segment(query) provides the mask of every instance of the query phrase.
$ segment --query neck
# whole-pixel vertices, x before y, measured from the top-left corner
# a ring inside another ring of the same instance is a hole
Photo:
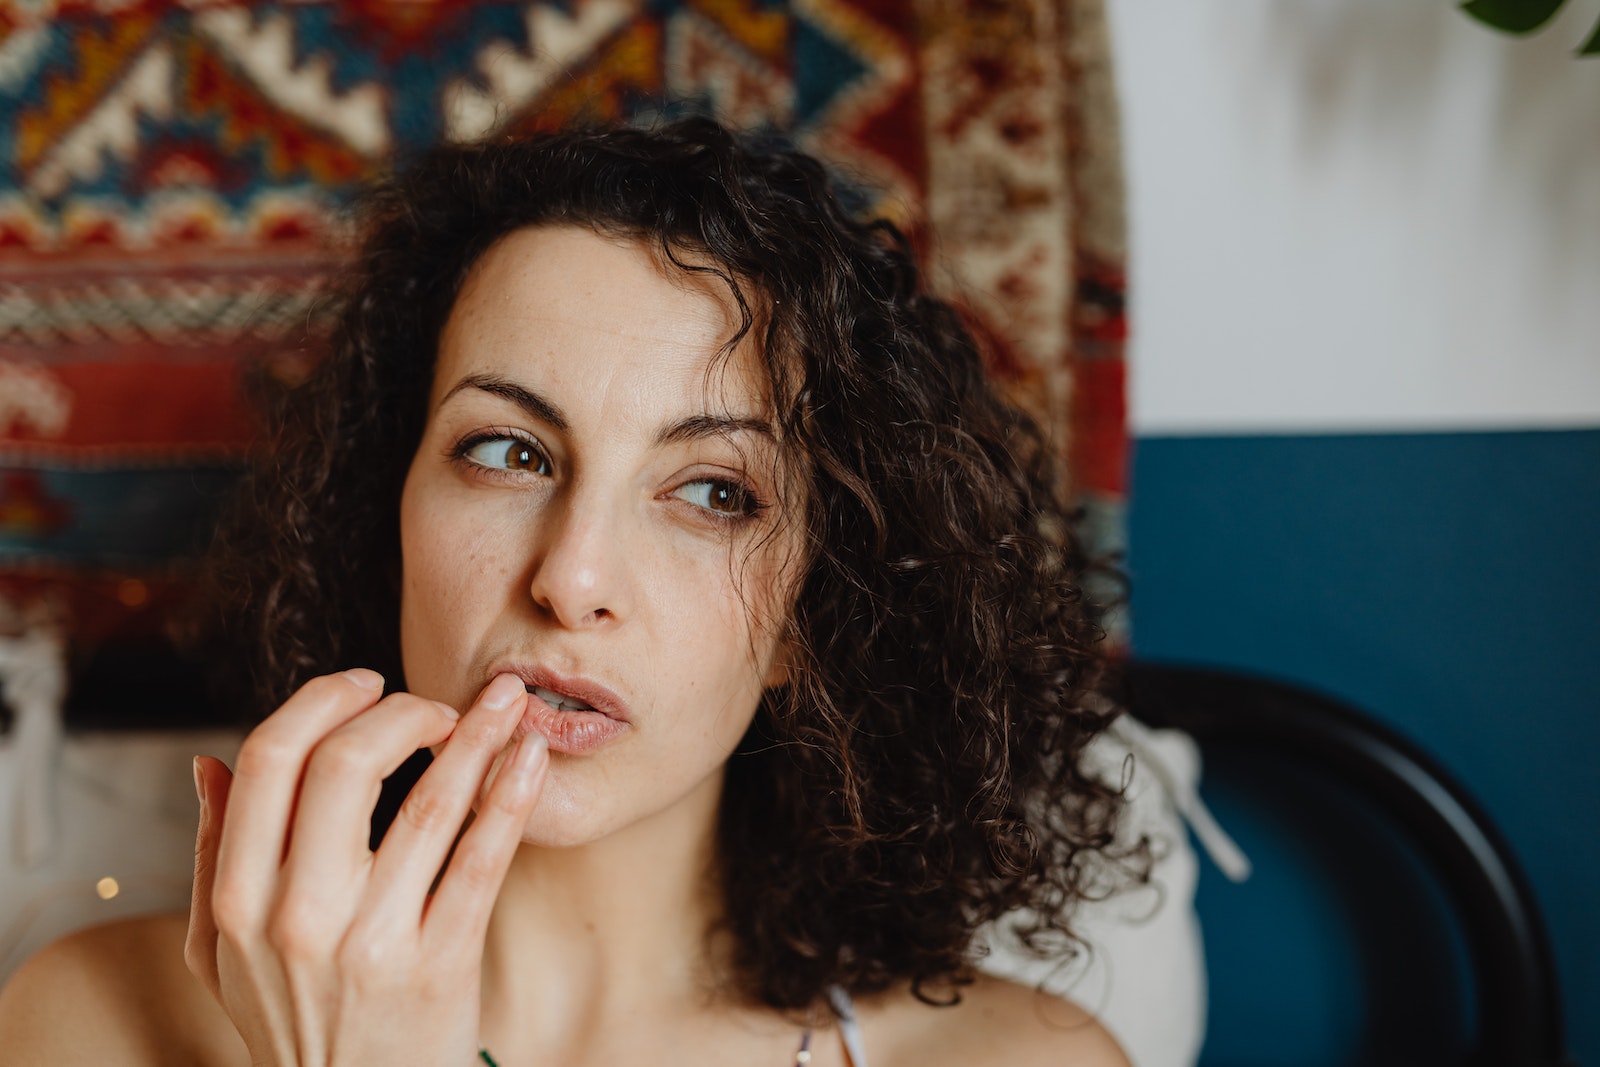
[[[574,1051],[612,1022],[638,1023],[675,1017],[707,1004],[717,985],[718,965],[708,956],[709,936],[720,914],[720,890],[715,880],[717,808],[721,790],[720,775],[667,809],[595,842],[570,848],[547,848],[525,843],[519,848],[498,898],[488,927],[483,964],[484,1040],[492,1046],[513,1047],[534,1033],[540,1046]]]

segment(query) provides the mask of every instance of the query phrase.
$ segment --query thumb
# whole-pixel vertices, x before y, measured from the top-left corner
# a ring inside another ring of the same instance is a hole
[[[194,875],[189,926],[183,955],[188,968],[216,999],[221,1002],[217,958],[218,931],[212,911],[212,897],[223,818],[232,779],[232,772],[218,760],[200,755],[194,759],[195,784],[200,803],[195,850]]]

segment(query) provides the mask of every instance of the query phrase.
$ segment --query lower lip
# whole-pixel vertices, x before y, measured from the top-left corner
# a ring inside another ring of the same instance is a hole
[[[629,723],[609,717],[598,711],[556,710],[541,698],[531,695],[520,726],[522,732],[537,732],[545,736],[552,752],[574,754],[591,752],[617,738],[629,729]]]

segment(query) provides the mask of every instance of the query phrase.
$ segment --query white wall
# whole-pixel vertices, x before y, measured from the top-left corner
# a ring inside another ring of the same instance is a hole
[[[1580,60],[1571,55],[1600,15],[1600,0],[1571,0],[1558,20],[1528,40],[1507,37],[1462,15],[1451,0],[1108,0],[1119,70],[1130,194],[1133,430],[1140,434],[1428,430],[1600,425],[1600,58]]]

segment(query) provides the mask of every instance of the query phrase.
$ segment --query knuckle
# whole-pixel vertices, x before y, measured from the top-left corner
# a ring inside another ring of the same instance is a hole
[[[459,991],[465,984],[464,977],[454,969],[442,967],[435,967],[425,971],[419,980],[418,995],[425,1001],[431,1003],[447,1003],[459,996]]]
[[[478,850],[471,850],[458,856],[459,864],[455,875],[465,889],[474,893],[487,891],[496,888],[500,877],[500,865],[490,856]]]
[[[496,723],[485,721],[482,717],[475,719],[463,719],[461,725],[457,727],[447,742],[449,746],[467,751],[477,757],[493,757],[504,747],[514,723],[501,729]]]
[[[304,900],[290,900],[283,903],[271,919],[266,930],[266,941],[285,959],[313,959],[323,952],[328,944],[328,933],[322,909]]]
[[[210,904],[213,920],[219,932],[235,936],[240,936],[254,925],[254,909],[250,904],[247,896],[233,880],[219,876],[213,887]]]
[[[410,709],[434,709],[434,702],[409,691],[403,690],[388,694],[383,701],[391,707]]]
[[[487,806],[508,817],[516,817],[522,814],[529,791],[525,783],[511,780],[512,773],[508,767],[502,766],[501,777],[496,780],[487,797]]]
[[[215,994],[218,968],[216,956],[216,947],[204,938],[200,936],[191,928],[184,945],[183,957],[186,968],[189,973]]]
[[[287,771],[295,766],[299,755],[292,745],[272,731],[264,728],[259,728],[248,736],[241,747],[236,761],[235,776],[240,779],[258,779],[276,776]]]
[[[376,762],[370,748],[359,738],[347,733],[335,733],[316,746],[312,756],[310,770],[314,773],[325,773],[342,777],[361,772]]]
[[[453,811],[453,807],[448,800],[432,790],[426,790],[418,786],[404,801],[399,811],[399,816],[409,828],[421,833],[428,833],[445,827]]]
[[[341,972],[356,976],[364,976],[370,982],[371,978],[384,976],[393,970],[395,951],[391,943],[369,931],[353,931],[341,944],[337,953],[337,961]]]
[[[292,698],[294,703],[303,707],[309,706],[326,710],[352,707],[359,704],[371,703],[380,697],[377,691],[363,687],[343,672],[313,677],[305,682]]]

